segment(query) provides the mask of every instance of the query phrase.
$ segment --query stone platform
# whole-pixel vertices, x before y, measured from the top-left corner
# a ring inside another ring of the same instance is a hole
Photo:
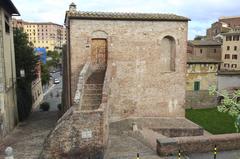
[[[110,123],[109,137],[109,141],[107,150],[105,154],[105,159],[128,159],[136,157],[136,154],[139,153],[141,158],[155,159],[160,158],[157,154],[156,151],[157,144],[156,139],[167,138],[172,135],[179,136],[188,136],[203,135],[203,129],[197,125],[188,120],[184,118],[129,118]],[[177,131],[177,134],[172,132]]]

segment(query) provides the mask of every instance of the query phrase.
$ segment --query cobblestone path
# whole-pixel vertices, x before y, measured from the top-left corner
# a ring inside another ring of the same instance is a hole
[[[26,121],[21,123],[15,128],[13,132],[6,137],[0,144],[0,159],[4,159],[4,151],[7,146],[11,146],[13,148],[14,152],[14,159],[37,159],[42,150],[43,145],[44,141],[48,134],[54,127],[57,120],[57,111],[53,111],[45,112],[36,111],[35,113],[34,111]]]

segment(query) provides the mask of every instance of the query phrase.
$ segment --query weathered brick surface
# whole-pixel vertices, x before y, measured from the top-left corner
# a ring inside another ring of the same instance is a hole
[[[56,127],[50,134],[47,139],[45,143],[43,152],[41,158],[49,159],[50,158],[77,158],[86,159],[90,156],[93,158],[102,157],[104,149],[104,145],[106,145],[106,141],[104,141],[104,129],[105,127],[104,122],[103,111],[99,110],[82,112],[84,111],[75,111],[74,108],[70,108],[65,114],[58,122]],[[87,139],[82,137],[83,131],[90,130],[92,133],[92,137]]]
[[[217,147],[218,151],[231,150],[239,149],[240,147],[240,134],[236,133],[237,134],[230,134],[216,135],[206,136],[186,137],[172,138],[167,141],[164,139],[157,140],[157,151],[159,155],[167,156],[168,155],[175,154],[177,153],[179,149],[184,152],[188,153],[201,152],[209,152],[213,151],[215,144]]]
[[[77,84],[75,79],[78,74],[78,70],[86,61],[91,54],[91,40],[94,38],[107,38],[108,58],[108,69],[111,82],[108,86],[111,88],[109,96],[110,116],[112,120],[135,116],[149,116],[153,117],[160,116],[184,116],[185,90],[186,43],[187,37],[187,22],[147,21],[121,21],[99,20],[83,20],[71,19],[69,23],[71,42],[70,48],[71,74],[71,89],[73,95]],[[174,39],[176,48],[175,71],[168,71],[164,64],[167,59],[164,54],[165,45],[163,45],[162,39],[167,36],[170,36]]]

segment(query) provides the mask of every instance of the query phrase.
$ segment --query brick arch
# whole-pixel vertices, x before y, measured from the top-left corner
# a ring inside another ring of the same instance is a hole
[[[108,34],[104,31],[102,30],[98,30],[93,32],[92,32],[91,36],[93,36],[90,38],[95,39],[107,39],[108,38]]]
[[[162,64],[165,71],[175,71],[176,69],[176,41],[174,37],[167,35],[168,36],[164,36],[161,41],[161,52],[162,56],[160,56],[164,58],[164,60],[162,60]]]

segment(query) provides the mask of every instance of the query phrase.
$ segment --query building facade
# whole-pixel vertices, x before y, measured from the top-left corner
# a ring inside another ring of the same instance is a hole
[[[13,33],[11,21],[12,21],[11,15],[20,15],[13,3],[9,0],[2,0],[4,1],[0,1],[0,134],[0,138],[4,136],[10,132],[18,122],[18,114],[16,98],[16,79],[15,58],[13,38]]]
[[[240,54],[239,56],[240,50],[240,29],[233,29],[233,30],[227,33],[222,34],[223,36],[222,54],[222,60],[223,62],[221,66],[221,70],[232,70],[232,71],[236,70],[240,70]]]
[[[24,32],[28,34],[29,41],[33,44],[35,48],[45,48],[48,50],[52,51],[57,50],[61,50],[63,45],[66,41],[66,35],[65,28],[61,25],[49,22],[43,23],[45,22],[40,23],[28,22],[21,20],[14,19],[13,25],[15,26],[13,27],[23,28]]]
[[[221,61],[221,43],[217,41],[211,40],[193,40],[195,41],[190,41],[188,42],[187,63],[187,72],[186,79],[187,77],[186,88],[187,92],[186,93],[186,106],[189,107],[196,108],[200,108],[211,107],[216,106],[216,97],[210,96],[208,91],[210,86],[217,86],[218,82],[217,81],[217,73],[220,67]]]
[[[110,84],[111,92],[109,96],[110,110],[112,119],[119,119],[130,116],[184,116],[185,90],[185,64],[186,58],[184,55],[184,51],[186,52],[187,19],[176,16],[168,15],[164,15],[154,19],[144,17],[144,14],[133,14],[129,16],[127,14],[107,13],[98,15],[93,13],[78,12],[77,16],[69,14],[68,29],[70,43],[68,47],[70,48],[69,57],[70,66],[68,70],[71,74],[70,78],[71,102],[72,103],[76,91],[79,71],[83,67],[94,48],[95,39],[105,39],[107,54],[107,71],[112,70],[108,74],[112,80]],[[102,18],[106,15],[106,19]],[[132,18],[136,15],[136,19]]]
[[[67,107],[70,107],[64,115],[62,119],[51,133],[44,148],[44,158],[59,158],[64,155],[70,158],[76,156],[83,158],[103,158],[104,150],[108,144],[109,123],[118,120],[129,118],[142,117],[185,117],[185,95],[186,79],[185,75],[186,69],[187,34],[188,26],[188,18],[171,14],[119,13],[95,12],[77,12],[76,5],[71,4],[65,20],[67,31],[67,53],[64,60],[68,60],[64,64],[66,70],[63,77],[65,87],[63,91],[65,94]],[[73,134],[65,134],[67,129],[76,130]],[[59,148],[59,144],[64,145]]]
[[[209,95],[209,87],[212,86],[217,86],[218,84],[217,74],[220,63],[220,61],[207,59],[205,60],[201,59],[197,59],[193,60],[194,59],[189,59],[187,63],[187,72],[186,79],[187,77],[186,88],[187,89],[186,96],[186,106],[189,108],[203,108],[212,107],[216,106],[217,102],[217,98],[214,96]]]
[[[197,40],[189,41],[188,44],[188,49],[187,54],[188,52],[188,58],[193,58],[214,59],[220,61],[221,59],[221,47],[222,43],[218,41],[212,40],[208,40],[204,39],[202,40]]]

